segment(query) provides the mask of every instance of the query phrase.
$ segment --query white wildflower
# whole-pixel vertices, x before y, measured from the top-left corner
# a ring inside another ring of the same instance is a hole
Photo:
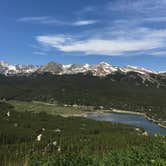
[[[145,131],[145,133],[144,131],[142,135],[144,136],[148,136],[148,132]]]
[[[62,131],[60,129],[56,129],[55,132],[60,133]]]
[[[57,144],[56,140],[55,142],[54,140],[52,144],[54,145],[52,146],[54,146],[58,145]]]
[[[10,112],[7,112],[7,116],[10,117]]]
[[[59,148],[58,146],[58,152],[62,151],[61,150],[60,146]]]
[[[41,141],[42,134],[39,134],[37,137],[37,141]]]
[[[140,129],[139,128],[135,128],[136,131],[140,131]]]

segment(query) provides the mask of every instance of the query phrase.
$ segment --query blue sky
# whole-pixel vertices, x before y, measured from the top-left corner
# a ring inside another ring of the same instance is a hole
[[[155,70],[166,70],[166,0],[69,0],[71,1],[63,0],[0,0],[0,18],[1,22],[0,27],[0,60],[4,60],[16,64],[44,64],[50,61],[54,61],[65,64],[72,63],[86,63],[95,64],[104,61],[118,66],[131,65],[141,66]]]

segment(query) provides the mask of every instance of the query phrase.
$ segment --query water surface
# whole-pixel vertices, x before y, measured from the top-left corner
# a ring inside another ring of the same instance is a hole
[[[163,128],[159,126],[153,122],[152,122],[148,120],[142,115],[125,114],[123,113],[92,113],[93,114],[88,114],[87,117],[88,118],[101,121],[110,121],[110,122],[126,124],[134,126],[141,128],[145,128],[143,129],[149,133],[147,134],[153,135],[157,133],[158,133],[162,135],[166,135],[166,128]]]

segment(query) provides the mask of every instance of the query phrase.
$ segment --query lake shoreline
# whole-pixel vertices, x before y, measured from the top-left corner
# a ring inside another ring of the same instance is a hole
[[[156,124],[161,127],[166,129],[166,126],[161,124],[162,123],[158,121],[153,119],[146,115],[146,113],[137,112],[131,111],[121,110],[115,109],[111,109],[113,110],[99,110],[92,112],[94,111],[90,112],[86,112],[78,114],[74,114],[70,116],[77,117],[84,117],[86,118],[88,114],[96,114],[111,113],[117,113],[128,114],[137,115],[141,115],[143,116],[148,120]],[[64,117],[68,117],[71,115],[67,116],[69,115],[64,115]]]
[[[146,113],[137,112],[124,110],[114,109],[110,109],[112,110],[103,110],[89,111],[78,113],[79,114],[75,113],[70,115],[66,114],[61,114],[61,116],[66,117],[74,116],[75,117],[84,117],[88,114],[92,114],[93,112],[93,114],[98,113],[100,114],[105,113],[122,113],[127,114],[140,115],[144,116],[146,119],[154,123],[163,128],[166,128],[166,125],[161,124],[161,121],[158,121],[154,119],[149,117]],[[45,104],[46,105],[55,106],[55,104],[46,103],[46,102],[37,101],[33,101],[33,103]]]
[[[158,121],[152,118],[151,118],[147,115],[146,114],[146,113],[137,112],[129,111],[121,110],[113,109],[112,112],[116,113],[120,113],[131,114],[135,115],[134,114],[136,115],[140,115],[144,116],[147,120],[151,121],[159,126],[163,128],[166,128],[166,126],[161,124],[162,123]]]
[[[161,124],[161,121],[158,121],[152,118],[151,118],[145,113],[130,111],[115,109],[106,110],[102,109],[104,110],[89,111],[83,112],[83,111],[79,113],[67,114],[59,114],[60,116],[68,118],[66,117],[85,117],[89,114],[96,114],[111,113],[120,113],[127,114],[140,115],[144,116],[146,119],[154,123],[163,128],[166,128],[166,125]],[[32,101],[32,103],[37,104],[42,104],[50,106],[56,106],[56,104],[54,104],[38,101]]]

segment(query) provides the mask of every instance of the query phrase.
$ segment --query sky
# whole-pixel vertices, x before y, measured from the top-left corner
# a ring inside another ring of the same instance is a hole
[[[87,63],[92,64],[96,64],[102,61],[108,62],[113,65],[120,66],[130,65],[139,66],[158,71],[166,70],[166,0],[0,0],[0,60],[7,61],[14,64],[34,64],[38,65],[45,64],[51,61],[64,64],[75,63],[83,64]]]

